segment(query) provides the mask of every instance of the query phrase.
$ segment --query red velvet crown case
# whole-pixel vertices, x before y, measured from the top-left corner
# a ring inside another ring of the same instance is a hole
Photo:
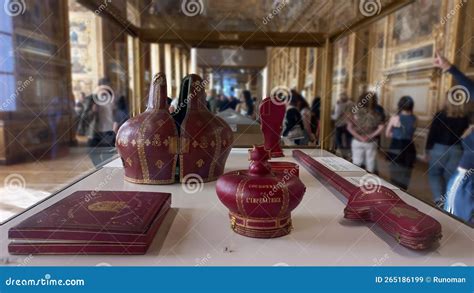
[[[130,119],[118,130],[116,146],[124,165],[126,180],[134,183],[151,184],[170,184],[176,181],[185,182],[188,176],[199,176],[203,182],[215,180],[223,173],[226,160],[231,150],[233,139],[232,131],[225,121],[211,113],[206,106],[206,95],[205,90],[206,82],[197,75],[191,74],[183,79],[179,99],[178,107],[172,115],[168,112],[166,76],[161,73],[154,76],[150,89],[148,104],[145,112]],[[177,167],[179,167],[179,180],[175,179]]]
[[[246,170],[240,170],[226,173],[219,178],[216,185],[216,191],[220,200],[229,210],[232,231],[245,236],[259,238],[272,238],[287,235],[292,230],[291,212],[301,201],[306,188],[299,178],[298,165],[290,162],[267,162],[270,158],[270,151],[263,146],[258,146],[249,151],[250,167]]]

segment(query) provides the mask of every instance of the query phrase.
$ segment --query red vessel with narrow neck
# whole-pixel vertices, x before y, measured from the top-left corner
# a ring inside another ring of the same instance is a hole
[[[122,125],[117,134],[116,146],[123,163],[126,181],[143,184],[171,184],[177,182],[185,183],[194,179],[204,182],[213,181],[223,174],[226,161],[231,151],[233,140],[233,132],[226,122],[209,111],[206,106],[206,96],[205,89],[208,82],[195,74],[188,75],[183,79],[176,109],[172,114],[169,114],[166,77],[163,73],[158,73],[153,79],[150,89],[149,99],[146,111],[128,120]]]
[[[245,236],[259,238],[272,238],[287,235],[292,230],[291,212],[301,201],[306,188],[299,178],[299,172],[298,165],[290,162],[268,162],[271,156],[270,151],[263,146],[254,146],[249,152],[250,165],[248,169],[235,171],[224,174],[217,180],[216,191],[220,200],[229,210],[229,215],[232,229],[237,233]]]

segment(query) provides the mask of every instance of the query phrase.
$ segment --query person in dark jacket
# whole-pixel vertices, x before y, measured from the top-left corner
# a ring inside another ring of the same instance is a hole
[[[469,122],[462,107],[458,105],[454,105],[449,102],[447,97],[444,108],[435,114],[431,123],[426,143],[426,152],[429,165],[428,173],[430,186],[433,196],[434,203],[438,206],[444,205],[444,199],[446,194],[448,181],[456,171],[463,152],[460,138],[469,125]]]
[[[474,211],[474,127],[471,125],[464,133],[461,137],[464,148],[462,156],[455,174],[451,178],[448,184],[446,200],[444,209],[456,216],[467,222],[474,223],[473,215]],[[452,74],[457,83],[465,89],[465,101],[460,102],[474,101],[474,81],[469,78],[437,52],[434,65],[440,68],[445,72]]]
[[[128,103],[127,102],[125,96],[120,96],[116,104],[116,110],[114,114],[114,122],[113,129],[115,133],[117,133],[119,128],[129,119]]]
[[[232,110],[236,110],[237,105],[240,103],[239,99],[234,96],[235,92],[235,90],[232,86],[230,89],[230,93],[228,97],[228,108],[231,108]]]
[[[217,101],[216,105],[217,109],[217,112],[221,112],[227,109],[228,107],[228,101],[226,97],[222,94],[219,94],[217,97]]]

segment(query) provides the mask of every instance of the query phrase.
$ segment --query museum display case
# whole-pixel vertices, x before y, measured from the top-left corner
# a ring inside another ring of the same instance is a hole
[[[472,220],[461,218],[448,208],[459,185],[469,192],[472,169],[459,171],[457,158],[440,162],[451,166],[449,174],[443,174],[444,189],[436,199],[433,190],[433,164],[433,151],[427,148],[431,127],[441,109],[455,107],[462,129],[453,144],[462,151],[473,151],[460,143],[472,133],[472,104],[462,95],[449,96],[459,85],[453,67],[439,69],[451,61],[466,80],[474,78],[474,2],[461,0],[301,1],[134,0],[120,1],[80,0],[58,1],[5,1],[22,4],[18,13],[0,8],[0,180],[0,263],[10,265],[46,266],[54,265],[169,266],[265,266],[429,266],[474,265]],[[350,104],[341,116],[344,130],[374,113],[361,111],[368,104],[382,110],[373,115],[372,135],[352,133],[373,157],[373,162],[358,162],[354,139],[342,148],[337,140],[339,124],[336,113],[344,93]],[[411,165],[401,172],[392,152],[393,133],[386,134],[387,126],[398,128],[410,147]],[[284,130],[290,123],[290,109],[305,133],[286,146]],[[406,110],[401,98],[411,103],[412,124],[406,130],[395,117]],[[374,11],[361,4],[378,3]]]

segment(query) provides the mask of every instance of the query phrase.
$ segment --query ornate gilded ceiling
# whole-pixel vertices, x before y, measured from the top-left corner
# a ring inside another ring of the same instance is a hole
[[[318,32],[331,32],[353,23],[362,18],[379,13],[382,7],[387,6],[396,0],[275,0],[151,0],[142,1],[128,0],[129,6],[136,7],[136,13],[141,14],[141,21],[140,26],[149,28],[165,26],[171,26],[177,29],[193,30],[214,29],[230,31],[253,31],[257,30],[287,32],[297,31]]]
[[[409,0],[252,0],[129,0],[125,1],[95,0],[78,0],[89,8],[110,14],[131,30],[136,30],[138,35],[149,41],[155,41],[155,36],[168,34],[164,39],[180,38],[184,41],[193,39],[192,44],[196,46],[196,39],[203,38],[216,41],[221,40],[228,43],[237,43],[246,38],[253,38],[252,42],[258,45],[260,40],[267,45],[271,45],[271,40],[275,40],[276,45],[283,43],[277,38],[293,40],[314,38],[314,45],[321,45],[324,39],[349,29],[360,22],[376,17],[388,10],[397,9],[412,1]],[[296,41],[294,45],[305,45]]]

